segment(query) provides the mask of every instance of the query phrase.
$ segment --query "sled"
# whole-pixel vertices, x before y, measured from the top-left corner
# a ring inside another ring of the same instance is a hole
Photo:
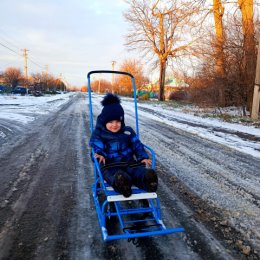
[[[121,239],[127,239],[130,241],[142,237],[163,235],[181,232],[184,232],[184,228],[167,228],[162,221],[162,216],[159,198],[155,192],[147,192],[136,187],[132,187],[132,195],[127,198],[120,194],[114,191],[114,189],[105,182],[102,176],[97,158],[94,158],[94,151],[92,150],[92,154],[94,166],[94,182],[92,186],[92,193],[102,235],[103,241],[109,241]],[[137,136],[139,137],[137,102],[136,86],[134,77],[130,73],[118,71],[102,70],[97,70],[93,71],[90,71],[87,76],[88,80],[89,115],[90,119],[90,132],[92,133],[94,129],[92,107],[92,94],[90,77],[92,74],[109,73],[122,74],[130,77],[132,81],[134,99],[135,117],[135,128]],[[152,148],[144,144],[145,148],[151,156],[152,163],[151,168],[155,169],[155,154]]]

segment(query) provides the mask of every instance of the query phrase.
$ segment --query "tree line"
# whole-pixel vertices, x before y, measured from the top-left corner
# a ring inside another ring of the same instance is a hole
[[[91,84],[91,89],[95,92],[102,93],[111,92],[126,96],[132,96],[133,92],[132,81],[129,76],[121,75],[111,75],[112,78],[104,79],[101,74],[98,78],[94,78],[93,82]],[[137,89],[140,90],[145,89],[147,84],[149,83],[149,78],[145,74],[143,66],[140,60],[134,59],[125,59],[119,66],[118,70],[121,71],[127,72],[131,74],[135,77],[135,81]]]
[[[256,66],[256,37],[259,32],[259,16],[257,12],[258,2],[251,0],[236,0],[232,2],[224,0],[173,0],[169,1],[158,0],[154,1],[140,0],[124,0],[128,5],[128,10],[123,14],[130,27],[125,39],[128,50],[138,50],[141,56],[151,62],[153,68],[159,68],[159,100],[164,100],[165,77],[167,69],[177,73],[182,72],[182,76],[190,86],[190,93],[194,101],[221,106],[234,105],[241,105],[245,108],[251,108]]]
[[[57,78],[50,74],[46,73],[33,73],[30,78],[26,79],[23,74],[19,68],[11,67],[7,67],[4,71],[0,73],[0,77],[3,84],[9,88],[10,88],[10,91],[14,90],[17,86],[21,86],[26,87],[34,91],[48,92],[57,91],[55,90],[64,91],[66,90],[66,86],[65,85],[60,78]]]

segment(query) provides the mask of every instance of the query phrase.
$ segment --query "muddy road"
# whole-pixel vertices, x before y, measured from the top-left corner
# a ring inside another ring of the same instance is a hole
[[[87,106],[87,98],[81,94],[77,94],[57,112],[43,116],[26,126],[20,126],[18,136],[10,136],[9,140],[0,146],[0,259],[182,259],[258,259],[257,248],[247,235],[229,223],[228,215],[222,210],[228,207],[225,202],[230,194],[225,184],[231,189],[232,183],[228,177],[239,169],[251,179],[258,178],[256,174],[259,160],[208,141],[165,125],[151,122],[143,116],[140,120],[141,137],[145,143],[153,147],[158,155],[157,166],[159,177],[159,188],[158,193],[161,203],[164,223],[169,227],[182,226],[187,230],[184,234],[175,234],[157,237],[141,238],[139,248],[125,240],[106,243],[102,241],[91,191],[91,185],[93,181],[93,170],[89,155],[88,141],[89,137],[89,118]],[[235,197],[244,192],[250,192],[240,183],[232,182],[239,190]],[[134,124],[133,114],[129,111],[125,111],[130,124]],[[209,202],[215,199],[214,196],[223,198],[218,205]],[[94,105],[95,117],[100,109],[97,101]],[[214,187],[222,184],[222,194]],[[259,206],[252,198],[250,207]],[[205,183],[202,177],[215,181]],[[12,127],[11,123],[5,122],[8,127]],[[253,197],[254,195],[254,187],[251,187]],[[210,190],[216,190],[212,196]],[[14,131],[18,126],[13,126]]]

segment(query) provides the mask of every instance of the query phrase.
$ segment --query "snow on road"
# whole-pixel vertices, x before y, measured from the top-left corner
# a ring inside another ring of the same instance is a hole
[[[167,166],[168,172],[179,179],[204,201],[210,202],[226,214],[229,224],[254,239],[256,244],[259,237],[257,226],[259,222],[259,173],[257,173],[260,155],[260,129],[255,127],[232,123],[227,123],[220,120],[201,117],[180,109],[173,108],[164,104],[138,103],[138,111],[142,127],[141,136],[155,146],[159,161]],[[25,96],[0,96],[0,140],[10,138],[6,133],[11,131],[17,125],[27,126],[38,117],[56,110],[63,104],[69,101],[73,93],[61,95],[37,97]],[[133,100],[129,98],[122,98],[122,104],[125,110],[126,123],[134,124],[134,107]],[[93,94],[93,102],[95,117],[102,108],[100,102],[103,96]],[[218,143],[230,151],[219,152],[220,145],[207,146],[205,139]],[[179,154],[173,149],[173,145],[180,145]],[[151,130],[144,126],[150,122]],[[179,139],[172,140],[171,136]],[[83,109],[88,109],[86,105]],[[162,132],[157,130],[162,128]],[[143,133],[144,128],[147,132]],[[255,163],[250,164],[251,160]]]
[[[69,101],[72,95],[75,95],[75,93],[67,93],[65,94],[53,95],[37,97],[32,96],[10,95],[0,95],[0,140],[7,138],[8,134],[13,132],[13,128],[18,125],[26,125],[33,121],[41,115],[47,114],[51,112],[55,111],[63,104]]]
[[[150,112],[150,118],[164,123],[172,126],[179,129],[195,134],[199,136],[207,139],[227,146],[242,152],[250,154],[256,157],[260,158],[260,129],[239,124],[229,123],[221,121],[217,119],[209,118],[204,118],[190,114],[182,112],[177,109],[168,109],[163,106],[159,105],[154,106],[143,104],[139,105],[140,108],[149,108]],[[147,112],[141,110],[140,114],[141,116],[144,112],[147,117]]]
[[[37,115],[46,114],[56,109],[61,105],[69,100],[69,98],[75,93],[68,93],[64,94],[36,97],[32,96],[10,95],[0,95],[0,119],[7,119],[20,122],[26,124],[36,119]]]

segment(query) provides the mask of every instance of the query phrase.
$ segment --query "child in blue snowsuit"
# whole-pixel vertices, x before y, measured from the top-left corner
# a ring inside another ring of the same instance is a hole
[[[103,99],[101,103],[103,106],[101,113],[98,117],[95,129],[92,134],[89,144],[94,149],[95,157],[99,161],[102,174],[104,179],[118,192],[128,198],[132,193],[131,186],[134,185],[149,192],[154,192],[157,190],[158,180],[157,176],[154,170],[146,167],[152,164],[145,150],[143,145],[132,128],[124,124],[124,111],[121,105],[118,96],[108,93]]]

